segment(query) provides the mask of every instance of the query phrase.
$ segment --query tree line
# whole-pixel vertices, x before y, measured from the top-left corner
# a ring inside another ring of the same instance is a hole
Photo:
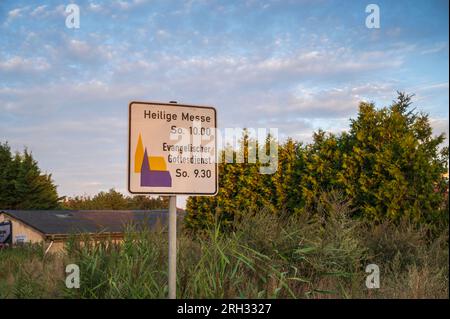
[[[50,174],[43,173],[39,167],[37,162],[33,157],[31,152],[26,149],[21,153],[17,152],[13,154],[8,142],[0,143],[0,209],[9,210],[43,210],[62,209],[85,210],[107,209],[118,210],[147,210],[168,208],[168,199],[163,197],[137,196],[126,196],[121,193],[111,189],[107,192],[103,191],[94,196],[58,197],[57,188]]]
[[[219,219],[223,225],[230,224],[244,214],[266,210],[276,213],[298,214],[317,211],[323,203],[321,196],[330,192],[338,193],[352,204],[352,216],[376,222],[387,219],[395,221],[406,218],[419,223],[448,223],[448,178],[443,176],[448,170],[448,147],[443,146],[445,135],[433,136],[428,114],[416,112],[411,106],[411,95],[398,92],[398,97],[390,106],[377,109],[373,103],[360,102],[357,118],[350,120],[350,129],[340,134],[327,133],[321,130],[314,133],[312,143],[306,144],[290,139],[278,145],[278,169],[273,175],[258,174],[261,163],[227,163],[223,161],[219,165],[219,193],[213,197],[189,197],[187,204],[186,224],[193,229],[200,229],[211,226]],[[239,144],[246,159],[253,144],[262,151],[263,149],[245,133]]]
[[[312,142],[307,144],[290,139],[278,145],[278,170],[272,175],[258,173],[261,163],[219,163],[219,193],[213,197],[189,197],[187,204],[186,225],[193,229],[201,229],[210,226],[219,219],[225,225],[230,224],[244,214],[266,210],[276,213],[299,214],[316,211],[322,203],[321,195],[336,191],[350,201],[353,216],[375,221],[386,219],[395,221],[405,217],[420,223],[448,223],[448,177],[443,177],[448,171],[448,147],[443,146],[446,137],[442,134],[434,137],[428,115],[417,112],[411,106],[411,96],[400,92],[398,97],[390,106],[377,109],[373,103],[360,102],[357,118],[351,120],[348,132],[333,134],[320,130],[314,133]],[[59,197],[51,175],[41,171],[31,153],[26,149],[21,153],[17,152],[13,154],[7,142],[0,144],[0,209],[159,209],[168,207],[168,199],[163,197],[135,196],[126,196],[112,189],[107,192],[101,192],[94,196]],[[250,143],[252,138],[245,133],[240,142],[246,160],[251,147],[262,148],[256,143]]]
[[[77,196],[69,198],[65,198],[61,205],[63,209],[84,210],[107,209],[112,210],[151,210],[168,208],[168,198],[160,196],[156,197],[152,197],[143,195],[127,196],[111,188],[108,192],[100,192],[94,196]]]
[[[13,154],[10,147],[7,142],[0,143],[0,209],[54,209],[59,207],[61,198],[58,195],[55,183],[54,184],[50,174],[42,173],[31,153],[26,149],[21,153],[17,152]]]

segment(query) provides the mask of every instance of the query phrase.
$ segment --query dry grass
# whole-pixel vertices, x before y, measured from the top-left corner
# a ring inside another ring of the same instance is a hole
[[[219,225],[200,236],[182,231],[179,236],[178,273],[177,293],[179,298],[448,298],[448,229],[443,229],[438,236],[430,237],[426,227],[419,227],[405,221],[395,225],[388,222],[373,226],[350,218],[347,203],[338,201],[333,204],[319,207],[319,214],[284,217],[265,212],[247,216],[234,224],[234,231],[223,232]],[[69,243],[67,256],[43,256],[41,247],[32,246],[0,251],[0,298],[165,298],[167,294],[167,246],[166,233],[162,229],[155,231],[129,232],[124,243],[120,245],[104,243],[96,246],[80,245],[74,241]],[[64,268],[69,263],[79,264],[81,271],[81,288],[69,290],[64,287]],[[380,266],[381,289],[366,289],[365,284],[365,265],[374,263]]]

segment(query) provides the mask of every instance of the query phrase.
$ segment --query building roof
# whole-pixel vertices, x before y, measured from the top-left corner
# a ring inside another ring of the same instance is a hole
[[[153,210],[149,211],[131,210],[34,210],[0,210],[0,213],[4,213],[22,222],[46,235],[54,235],[52,234],[64,235],[82,233],[122,233],[128,225],[134,224],[138,226],[147,225],[151,228],[158,224],[167,225],[168,210]],[[183,217],[184,211],[178,210],[178,217]]]

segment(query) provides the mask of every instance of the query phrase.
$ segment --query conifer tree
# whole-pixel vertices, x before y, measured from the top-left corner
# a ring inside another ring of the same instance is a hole
[[[285,211],[289,213],[316,212],[320,196],[324,193],[338,191],[351,201],[355,217],[360,217],[373,221],[388,220],[397,221],[404,217],[419,223],[448,223],[448,180],[442,176],[448,171],[448,147],[441,147],[445,139],[444,134],[434,137],[428,116],[411,109],[411,96],[399,92],[397,100],[390,106],[378,109],[371,103],[360,103],[357,119],[350,120],[350,132],[335,135],[320,130],[313,135],[313,142],[305,146],[290,139],[278,147],[278,168],[274,175],[264,175],[259,173],[258,169],[261,163],[220,163],[219,168],[219,191],[216,197],[190,197],[187,204],[186,224],[193,229],[200,229],[212,224],[218,215],[226,225],[243,214],[256,212],[260,209],[267,208],[273,211]],[[251,144],[245,130],[240,147]]]
[[[14,199],[14,179],[15,175],[13,171],[13,162],[12,164],[13,157],[8,143],[0,143],[0,208],[6,208],[10,207]]]
[[[0,144],[0,209],[54,209],[59,207],[59,199],[56,188],[53,182],[50,174],[42,174],[36,162],[31,155],[26,149],[22,154],[16,153],[13,157],[7,143]]]
[[[377,110],[372,103],[361,103],[357,119],[351,121],[349,145],[351,150],[345,154],[342,171],[338,174],[347,195],[352,198],[360,214],[367,218],[378,220],[385,217],[396,220],[405,215],[417,221],[428,221],[435,219],[443,200],[443,193],[448,188],[442,175],[447,171],[448,151],[440,154],[440,146],[445,140],[445,135],[433,136],[432,129],[427,115],[414,112],[410,107],[412,96],[400,92],[397,99],[391,106]]]

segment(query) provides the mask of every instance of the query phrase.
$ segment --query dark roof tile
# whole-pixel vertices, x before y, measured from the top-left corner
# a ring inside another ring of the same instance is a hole
[[[140,226],[146,224],[150,227],[154,227],[158,222],[162,225],[166,225],[168,215],[166,210],[138,211],[140,210],[61,210],[57,211],[41,210],[0,210],[0,214],[3,212],[21,221],[45,234],[61,234],[84,233],[97,233],[101,232],[116,233],[123,232],[126,226],[132,224]],[[178,217],[184,217],[184,211],[178,209]]]

